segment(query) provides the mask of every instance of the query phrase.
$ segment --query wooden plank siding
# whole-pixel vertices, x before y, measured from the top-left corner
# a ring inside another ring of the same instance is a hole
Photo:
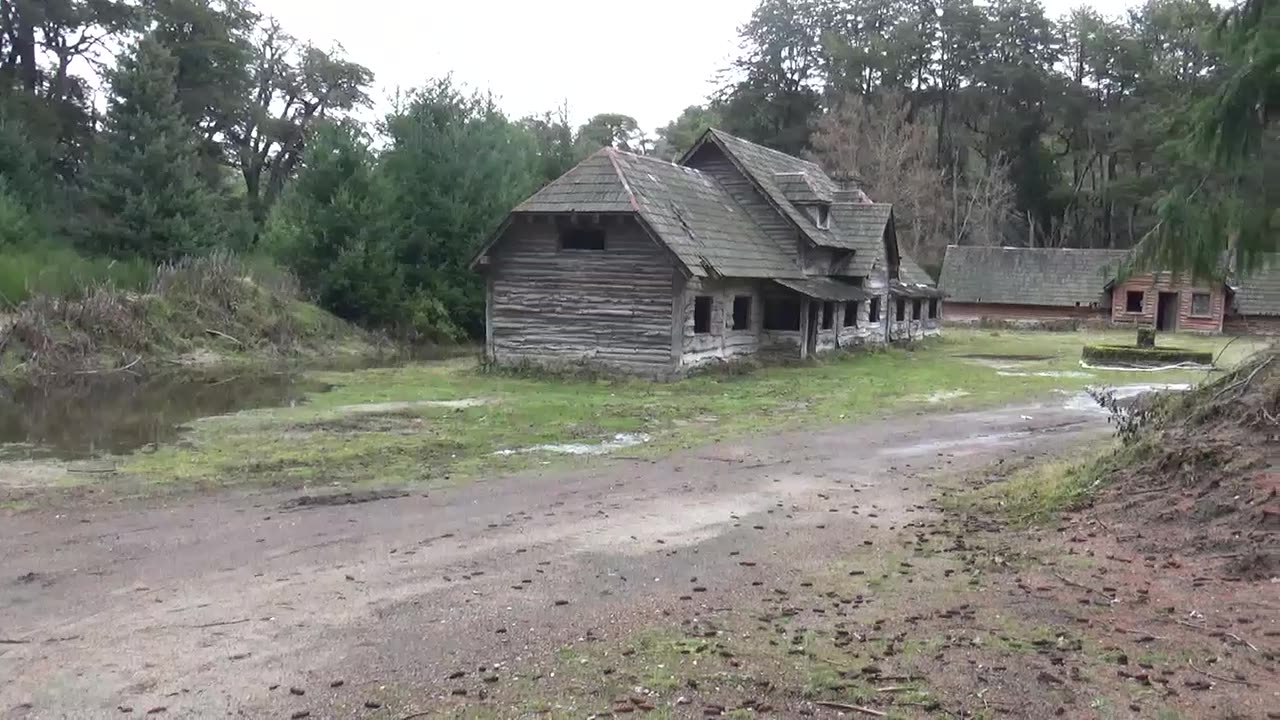
[[[1225,288],[1219,284],[1215,286],[1195,285],[1166,271],[1161,273],[1136,275],[1114,286],[1111,301],[1111,321],[1115,324],[1145,327],[1155,327],[1160,293],[1178,293],[1176,331],[1183,332],[1218,333],[1222,331],[1226,294]],[[1192,315],[1192,295],[1199,293],[1210,294],[1210,309],[1207,315]],[[1132,313],[1127,310],[1127,297],[1129,292],[1142,292],[1144,296],[1141,312]]]
[[[690,278],[684,293],[683,336],[681,367],[692,368],[720,360],[754,354],[759,350],[763,313],[761,285],[764,281],[744,279],[724,279]],[[712,298],[711,324],[708,333],[694,333],[694,309],[696,298],[701,296]],[[749,323],[746,330],[733,330],[733,300],[738,296],[751,297]]]
[[[612,217],[603,226],[606,231],[605,250],[560,250],[557,225],[548,218],[516,218],[492,250],[487,310],[489,324],[487,353],[499,365],[530,361],[540,363],[588,363],[636,372],[661,374],[675,369],[673,326],[673,280],[678,273],[669,253],[652,239],[634,218]]]
[[[1275,336],[1280,335],[1280,316],[1247,315],[1231,314],[1224,319],[1224,332],[1235,335],[1252,335]]]
[[[713,143],[707,142],[685,163],[714,177],[747,214],[750,219],[763,230],[766,236],[778,244],[797,265],[801,264],[799,255],[801,246],[799,233],[787,218],[777,211],[757,189],[750,179],[743,175],[728,157]]]
[[[1062,307],[1022,304],[974,303],[960,303],[949,301],[945,303],[947,323],[1008,322],[1014,324],[1028,324],[1094,320],[1105,323],[1109,318],[1111,307]]]

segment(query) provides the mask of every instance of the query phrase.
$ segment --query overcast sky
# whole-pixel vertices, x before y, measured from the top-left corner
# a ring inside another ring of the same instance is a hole
[[[624,3],[607,0],[305,0],[257,0],[259,9],[278,18],[291,34],[325,48],[339,42],[352,59],[369,67],[376,73],[376,94],[382,98],[398,87],[411,88],[448,73],[470,88],[494,91],[506,111],[516,117],[552,110],[567,101],[575,124],[601,111],[632,114],[648,132],[674,119],[685,106],[702,103],[714,87],[712,77],[728,65],[738,48],[737,28],[746,21],[759,0],[642,0]],[[1055,16],[1074,6],[1087,3],[1107,12],[1118,12],[1132,0],[1044,0],[1050,14]]]

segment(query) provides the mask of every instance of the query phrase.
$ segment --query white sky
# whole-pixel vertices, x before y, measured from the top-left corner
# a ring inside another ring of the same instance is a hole
[[[711,79],[733,59],[738,48],[737,28],[748,19],[758,0],[646,0],[624,3],[607,0],[281,0],[257,0],[258,9],[279,19],[288,33],[324,48],[340,42],[351,59],[369,67],[375,74],[375,97],[384,98],[398,87],[410,88],[449,73],[468,88],[493,91],[508,114],[518,117],[553,110],[567,101],[575,125],[602,111],[633,115],[647,132],[668,123],[687,105],[700,104],[715,87]],[[1108,13],[1118,13],[1133,0],[1043,0],[1051,17],[1077,5],[1088,4]]]

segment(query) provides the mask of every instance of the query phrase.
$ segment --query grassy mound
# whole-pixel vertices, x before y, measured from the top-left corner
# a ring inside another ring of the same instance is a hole
[[[331,349],[344,344],[364,346],[365,340],[355,328],[302,300],[295,281],[280,272],[255,271],[231,255],[214,255],[161,266],[144,292],[131,292],[107,285],[91,287],[78,296],[39,294],[20,304],[9,319],[0,318],[0,374],[35,376],[134,369],[157,363],[184,363],[195,357],[211,359],[241,356],[286,356]]]
[[[1104,488],[1097,501],[1098,509],[1132,521],[1133,526],[1153,528],[1144,534],[1145,553],[1196,552],[1229,560],[1229,572],[1253,579],[1280,576],[1280,478],[1273,469],[1280,463],[1280,360],[1275,349],[1259,354],[1224,377],[1181,395],[1160,397],[1144,406],[1128,409],[1120,424],[1123,448],[1105,461],[1100,480]]]
[[[1090,363],[1114,365],[1157,366],[1185,363],[1194,363],[1202,365],[1213,365],[1213,356],[1211,352],[1198,351],[1174,347],[1163,347],[1143,348],[1134,346],[1098,344],[1085,346],[1082,352],[1083,359]]]

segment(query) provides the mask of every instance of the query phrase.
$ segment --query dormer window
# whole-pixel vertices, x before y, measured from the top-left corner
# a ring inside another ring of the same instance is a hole
[[[819,204],[815,206],[815,220],[816,226],[820,229],[829,229],[830,225],[830,206],[826,204]]]

